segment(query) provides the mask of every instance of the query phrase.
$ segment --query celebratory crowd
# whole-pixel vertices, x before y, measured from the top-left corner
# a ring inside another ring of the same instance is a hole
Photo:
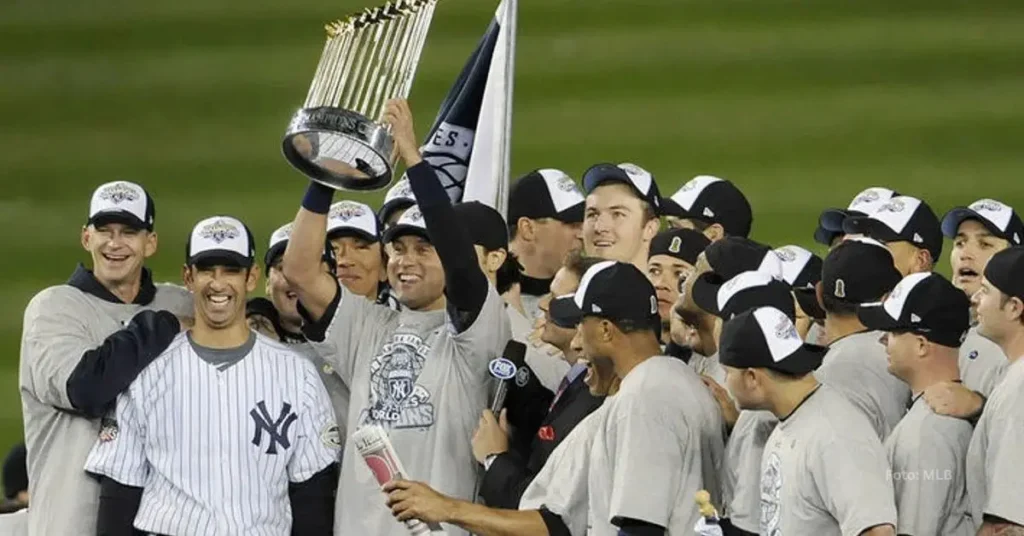
[[[827,208],[806,235],[829,249],[824,259],[797,244],[774,248],[750,239],[754,210],[735,182],[702,174],[664,197],[651,173],[635,164],[596,164],[581,174],[581,185],[556,168],[532,171],[511,184],[506,215],[478,201],[462,202],[420,152],[407,102],[396,99],[384,112],[406,172],[376,210],[311,181],[295,217],[258,245],[242,219],[215,215],[196,224],[185,247],[183,286],[155,283],[145,263],[157,250],[154,201],[142,186],[121,180],[96,188],[81,238],[92,265],[79,265],[67,283],[40,291],[26,308],[20,370],[31,506],[0,518],[0,534],[319,535],[475,534],[480,535],[932,535],[1024,534],[1024,296],[1024,224],[1012,207],[990,198],[967,203],[939,217],[921,197],[879,186],[864,189],[843,209]],[[395,457],[372,450],[362,431],[382,429]],[[947,251],[952,280],[934,271]],[[266,297],[253,297],[262,277]]]

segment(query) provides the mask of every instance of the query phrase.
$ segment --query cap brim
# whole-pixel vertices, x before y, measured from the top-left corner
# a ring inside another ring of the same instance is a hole
[[[378,220],[383,223],[385,223],[392,213],[397,210],[406,209],[416,204],[415,200],[410,198],[396,198],[385,203],[378,209],[377,214]]]
[[[665,197],[661,199],[661,209],[662,215],[680,218],[688,218],[691,216],[679,204],[670,198]]]
[[[842,232],[835,232],[827,230],[820,226],[818,226],[814,232],[813,238],[815,242],[830,247],[835,239],[843,234]]]
[[[207,250],[192,256],[188,259],[188,265],[195,265],[203,264],[208,265],[235,266],[245,268],[251,267],[254,261],[253,259],[230,250]]]
[[[848,217],[843,224],[843,233],[848,234],[864,235],[882,242],[891,242],[905,240],[901,236],[882,222],[866,216]]]
[[[359,238],[371,243],[378,242],[379,238],[376,236],[361,229],[353,227],[342,226],[327,230],[327,236],[328,240],[346,236]]]
[[[583,312],[576,304],[573,296],[565,296],[552,299],[549,305],[549,314],[552,321],[556,326],[568,329],[574,329],[582,320],[583,316]]]
[[[850,211],[833,208],[824,210],[820,215],[818,223],[819,227],[829,232],[843,234],[843,223],[848,217],[864,216],[864,214],[854,211]]]
[[[721,312],[718,307],[718,303],[717,299],[718,293],[725,281],[720,275],[712,272],[708,272],[701,275],[696,279],[692,288],[692,297],[695,304],[702,310],[712,315],[720,316]]]
[[[87,223],[95,227],[114,223],[123,224],[135,229],[144,230],[150,228],[147,224],[132,213],[127,211],[106,211],[95,214],[89,218]]]
[[[824,357],[828,351],[827,347],[805,343],[792,354],[778,362],[773,363],[765,368],[795,375],[804,375],[814,371],[821,366]]]
[[[581,223],[583,222],[585,210],[585,202],[581,202],[553,215],[553,218],[564,223],[572,224]]]
[[[398,238],[408,235],[413,235],[418,236],[428,241],[430,240],[429,236],[425,228],[407,224],[396,224],[385,231],[382,242],[387,243],[391,242]]]
[[[857,314],[858,318],[863,325],[869,330],[889,332],[904,329],[909,329],[909,326],[904,326],[890,316],[885,310],[882,303],[873,303],[858,305]]]
[[[266,251],[264,258],[264,265],[268,268],[281,256],[282,256],[288,244],[288,240],[284,240],[277,243]]]
[[[809,317],[815,320],[825,320],[826,313],[818,302],[816,288],[797,288],[793,289],[793,293],[798,304],[805,314]]]
[[[982,216],[977,212],[967,207],[956,207],[948,212],[943,218],[941,224],[941,228],[943,235],[947,238],[954,239],[958,232],[960,224],[968,220],[975,220],[982,224],[991,233],[995,236],[1005,239],[1006,233],[999,229],[990,221]]]

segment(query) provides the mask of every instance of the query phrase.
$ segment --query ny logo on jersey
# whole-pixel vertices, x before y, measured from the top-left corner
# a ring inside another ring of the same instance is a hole
[[[264,431],[269,435],[270,441],[266,453],[270,455],[276,455],[278,446],[285,450],[291,446],[288,437],[288,431],[290,427],[299,417],[291,410],[292,406],[288,402],[284,402],[276,420],[271,420],[271,415],[267,409],[265,401],[259,401],[250,413],[255,425],[255,430],[252,443],[259,448],[262,444]]]

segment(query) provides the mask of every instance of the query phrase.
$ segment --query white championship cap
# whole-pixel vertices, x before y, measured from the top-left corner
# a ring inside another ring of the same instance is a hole
[[[191,233],[188,241],[186,260],[187,264],[192,265],[202,262],[215,263],[223,263],[245,267],[251,266],[255,258],[255,248],[252,233],[240,220],[229,216],[215,216],[203,220],[196,224]]]

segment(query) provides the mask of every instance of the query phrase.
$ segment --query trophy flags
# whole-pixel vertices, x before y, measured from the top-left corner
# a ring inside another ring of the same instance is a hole
[[[471,200],[480,201],[506,215],[509,184],[509,169],[517,0],[503,0],[487,30],[468,60],[442,104],[421,152],[423,156],[436,170],[452,201]]]

